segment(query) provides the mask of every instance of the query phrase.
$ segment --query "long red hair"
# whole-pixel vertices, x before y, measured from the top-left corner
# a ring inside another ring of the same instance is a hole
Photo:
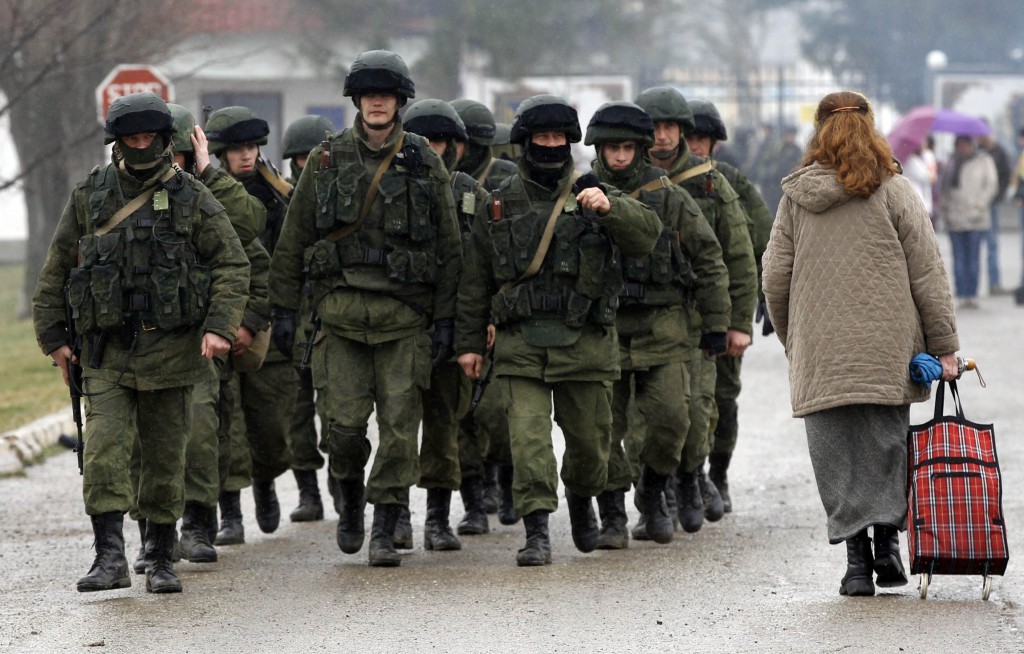
[[[874,127],[874,116],[869,101],[862,94],[849,91],[839,91],[825,96],[819,104],[815,116],[815,130],[806,149],[803,162],[805,166],[816,162],[824,166],[835,169],[838,180],[849,194],[867,198],[887,179],[899,172],[887,139]]]

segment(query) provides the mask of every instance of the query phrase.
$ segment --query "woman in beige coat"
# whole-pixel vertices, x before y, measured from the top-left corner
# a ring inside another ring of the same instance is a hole
[[[909,181],[902,176],[884,137],[874,127],[872,110],[865,96],[849,91],[826,95],[817,108],[814,132],[804,158],[804,167],[782,180],[784,192],[763,263],[763,287],[769,314],[787,354],[794,417],[804,417],[809,449],[819,491],[828,519],[829,542],[847,542],[848,566],[839,591],[844,595],[874,595],[873,570],[881,587],[898,586],[908,583],[899,554],[898,531],[906,529],[906,435],[909,424],[909,403],[928,399],[930,389],[912,382],[908,368],[913,355],[926,351],[941,359],[944,379],[955,379],[958,338],[949,284],[928,214]],[[873,526],[874,553],[867,530]]]

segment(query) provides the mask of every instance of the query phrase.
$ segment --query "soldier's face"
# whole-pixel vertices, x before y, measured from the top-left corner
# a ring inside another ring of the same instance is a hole
[[[637,153],[637,144],[633,141],[626,141],[618,143],[606,143],[602,145],[602,154],[605,163],[612,171],[621,171],[627,169],[633,162]]]
[[[125,146],[135,149],[144,149],[150,146],[158,134],[154,132],[144,133],[134,134],[121,137],[121,139]]]
[[[540,132],[531,135],[531,142],[536,145],[543,147],[556,147],[566,145],[568,141],[566,134],[562,132]]]
[[[302,169],[304,168],[308,159],[308,154],[304,154],[300,155],[296,155],[293,160],[297,168]]]
[[[457,141],[455,142],[456,150],[456,162],[461,161],[465,153],[467,145],[465,142]]]
[[[368,124],[374,126],[381,126],[386,125],[394,119],[398,108],[398,98],[394,94],[378,93],[360,95],[359,102],[362,119]]]
[[[442,139],[440,140],[430,140],[429,143],[430,148],[435,152],[438,156],[443,158],[446,152],[447,148],[447,144],[446,140]]]
[[[686,137],[689,148],[693,154],[702,157],[707,157],[711,156],[712,144],[712,139],[706,135],[698,135],[694,134]]]
[[[231,145],[226,151],[226,155],[228,172],[233,175],[240,175],[252,172],[255,168],[257,158],[259,150],[257,145],[253,144]]]
[[[675,150],[679,145],[681,136],[679,124],[673,121],[657,121],[655,124],[655,142],[651,150],[655,152]]]

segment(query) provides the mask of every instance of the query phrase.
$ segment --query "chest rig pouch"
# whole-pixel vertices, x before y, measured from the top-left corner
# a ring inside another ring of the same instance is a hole
[[[157,190],[152,199],[106,233],[98,234],[94,231],[105,225],[124,203],[112,165],[104,171],[93,171],[89,186],[79,188],[79,192],[88,192],[89,217],[86,226],[92,229],[79,240],[79,265],[70,272],[69,299],[77,328],[83,333],[94,333],[102,330],[140,326],[144,329],[173,330],[202,323],[207,313],[211,278],[208,268],[200,265],[192,242],[192,225],[196,194],[191,184],[186,183],[177,188]]]
[[[624,286],[621,297],[624,304],[641,304],[655,306],[675,305],[684,303],[695,280],[691,265],[682,251],[679,232],[667,227],[663,227],[652,252],[640,258],[623,257]],[[662,214],[670,196],[667,189],[641,190],[638,200]]]

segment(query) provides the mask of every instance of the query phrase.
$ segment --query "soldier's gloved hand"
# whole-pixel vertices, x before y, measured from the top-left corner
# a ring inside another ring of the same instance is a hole
[[[296,311],[289,309],[274,307],[271,313],[271,340],[280,352],[290,359],[292,358],[294,342],[296,333]]]
[[[755,316],[755,322],[763,322],[762,329],[762,335],[767,336],[775,332],[775,330],[767,310],[765,299],[760,299],[757,306]]]
[[[727,348],[727,342],[726,333],[722,332],[707,333],[702,335],[699,344],[699,349],[703,350],[706,356],[711,358],[724,353]]]
[[[573,183],[572,191],[576,196],[585,189],[590,188],[599,188],[604,192],[604,188],[596,174],[592,172],[588,172],[580,177]]]
[[[454,320],[450,318],[435,320],[433,326],[430,354],[434,365],[444,362],[454,356]]]

